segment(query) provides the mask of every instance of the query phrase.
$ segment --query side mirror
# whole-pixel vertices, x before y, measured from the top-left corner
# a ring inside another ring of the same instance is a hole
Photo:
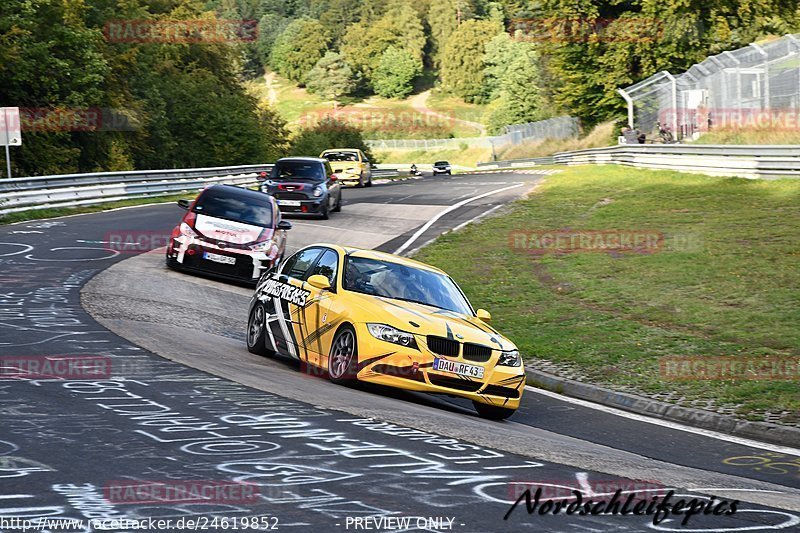
[[[292,229],[293,226],[290,222],[285,220],[282,220],[278,223],[277,228],[279,230],[288,230]]]
[[[322,290],[329,289],[331,286],[329,280],[324,276],[317,274],[311,276],[307,281],[310,285],[318,289]]]
[[[477,318],[483,321],[487,322],[491,320],[491,314],[487,311],[484,309],[477,309],[476,314]]]
[[[177,201],[177,205],[183,209],[188,210],[190,206],[191,202],[185,199],[181,199]]]
[[[265,171],[261,171],[257,177],[257,181],[265,181],[268,177],[268,173]]]
[[[338,180],[338,176],[335,172],[334,174],[331,174],[330,179],[332,181],[336,181]]]

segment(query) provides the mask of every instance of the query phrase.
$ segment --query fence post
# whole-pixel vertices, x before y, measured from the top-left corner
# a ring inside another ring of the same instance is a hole
[[[770,94],[769,71],[769,64],[768,59],[769,57],[765,50],[759,45],[755,43],[751,43],[750,46],[757,50],[762,56],[764,60],[763,64],[764,66],[764,105],[763,109],[769,110],[771,106],[770,103]]]
[[[619,94],[623,97],[627,104],[628,116],[628,125],[632,130],[634,127],[634,114],[633,101],[629,94],[623,89],[619,88],[617,90]]]
[[[675,77],[671,75],[668,71],[664,71],[666,77],[670,80],[671,84],[671,95],[673,112],[672,123],[672,130],[676,140],[677,140],[678,136],[677,111],[677,81]]]
[[[722,53],[724,54],[735,62],[736,66],[737,88],[737,99],[739,107],[739,112],[743,111],[742,110],[742,95],[741,72],[741,62],[735,55],[728,51],[726,51]]]
[[[795,46],[796,50],[794,55],[798,55],[798,49],[800,49],[800,41],[795,36],[791,34],[787,34],[785,37],[791,41]],[[800,70],[798,70],[798,93],[800,93]],[[795,108],[797,108],[799,103],[797,98],[795,98]]]

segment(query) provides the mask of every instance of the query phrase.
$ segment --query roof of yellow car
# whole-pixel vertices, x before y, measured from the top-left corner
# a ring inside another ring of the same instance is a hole
[[[356,152],[361,150],[354,148],[338,148],[336,149],[327,149],[322,152],[323,154],[329,152],[349,151]]]
[[[375,250],[365,249],[349,246],[338,245],[325,243],[319,243],[315,245],[325,246],[339,250],[348,255],[353,255],[357,257],[371,258],[379,260],[383,260],[408,266],[421,268],[445,274],[442,270],[422,262],[392,254]]]

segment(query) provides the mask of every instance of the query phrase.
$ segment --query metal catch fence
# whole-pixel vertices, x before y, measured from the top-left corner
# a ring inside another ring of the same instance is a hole
[[[756,44],[711,56],[677,76],[664,70],[619,92],[628,104],[628,125],[645,133],[649,138],[659,136],[659,126],[670,131],[676,139],[693,138],[706,131],[717,129],[800,129],[800,34],[786,36],[768,43]]]
[[[457,150],[465,148],[479,147],[496,149],[530,140],[559,139],[575,137],[579,134],[579,122],[577,118],[566,116],[562,116],[535,122],[506,126],[506,133],[498,136],[435,139],[403,139],[367,140],[366,143],[374,150]]]

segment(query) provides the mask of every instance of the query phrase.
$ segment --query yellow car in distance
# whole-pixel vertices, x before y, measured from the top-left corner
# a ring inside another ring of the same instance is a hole
[[[446,394],[470,399],[481,417],[497,420],[508,418],[518,408],[525,386],[525,370],[516,346],[488,325],[489,313],[481,309],[475,311],[457,284],[443,271],[423,263],[387,253],[327,244],[315,244],[300,250],[261,278],[249,306],[246,342],[249,352],[262,355],[278,354],[299,360],[303,368],[326,376],[335,383],[362,381],[421,392]]]
[[[346,184],[354,184],[359,187],[370,187],[372,183],[371,179],[372,175],[370,162],[362,150],[358,149],[342,148],[344,149],[331,149],[323,151],[319,156],[328,160],[333,170],[338,176],[340,181]]]

